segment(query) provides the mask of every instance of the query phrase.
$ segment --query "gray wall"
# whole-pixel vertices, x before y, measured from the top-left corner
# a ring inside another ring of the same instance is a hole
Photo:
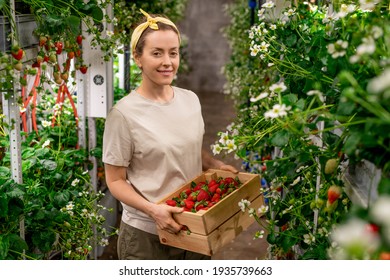
[[[188,0],[187,8],[184,18],[178,24],[180,31],[188,37],[188,46],[185,52],[189,67],[189,73],[184,74],[180,73],[177,81],[177,85],[197,92],[201,91],[214,92],[222,92],[225,79],[221,71],[221,67],[229,60],[230,51],[227,40],[223,36],[220,29],[229,24],[229,18],[225,13],[223,9],[223,4],[231,3],[235,0]]]

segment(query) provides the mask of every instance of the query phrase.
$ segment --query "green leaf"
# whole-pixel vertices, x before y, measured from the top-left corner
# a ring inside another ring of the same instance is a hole
[[[38,232],[34,232],[32,236],[32,241],[34,245],[38,247],[40,251],[45,252],[47,252],[51,250],[52,248],[52,246],[55,241],[55,233],[51,231],[41,231],[41,230]]]
[[[56,169],[57,167],[57,163],[55,161],[49,160],[42,160],[41,163],[45,169],[50,170],[48,171],[52,171]]]
[[[65,20],[70,28],[73,34],[78,35],[76,34],[80,34],[81,19],[78,17],[72,15],[65,19]]]
[[[0,196],[0,217],[4,217],[4,218],[8,216],[8,201],[7,197],[3,194],[1,195]]]
[[[52,14],[48,14],[46,18],[47,25],[48,23],[49,25],[50,26],[59,26],[63,24],[63,19],[60,17]]]
[[[345,142],[344,146],[345,148],[345,152],[349,155],[354,155],[355,152],[360,141],[361,135],[358,133],[354,132],[353,134],[352,132]]]
[[[28,250],[28,246],[25,240],[24,240],[17,234],[10,234],[9,236],[9,240],[10,248],[14,251],[16,251],[22,254],[24,250]]]
[[[379,183],[378,188],[378,193],[382,195],[386,194],[390,195],[390,178],[386,178],[382,177]]]
[[[8,0],[7,0],[0,0],[0,9],[4,9],[2,8],[5,7],[7,1],[8,3]]]
[[[288,131],[284,130],[280,130],[272,136],[270,140],[272,145],[276,146],[281,147],[285,146],[288,142],[289,140],[289,135]]]
[[[68,202],[70,198],[70,195],[68,191],[64,191],[62,192],[56,193],[54,196],[54,202],[60,206],[62,207],[66,205]]]
[[[104,16],[103,12],[100,8],[95,6],[92,10],[91,15],[95,22],[97,21],[98,22],[102,21]]]
[[[291,47],[296,44],[297,40],[297,36],[295,34],[291,34],[291,35],[287,37],[286,41],[286,45],[289,47]]]
[[[283,232],[287,235],[282,234],[284,235],[281,238],[281,247],[282,247],[284,252],[288,252],[291,248],[292,246],[296,244],[297,240],[297,238],[293,236],[289,235],[288,236],[288,231]]]
[[[9,177],[11,173],[9,168],[4,166],[0,166],[0,177],[5,177],[5,178]]]
[[[6,193],[8,197],[14,198],[18,198],[23,199],[25,192],[18,188],[13,188],[12,190]]]
[[[9,237],[5,235],[0,235],[0,260],[5,260],[8,254],[9,248]]]

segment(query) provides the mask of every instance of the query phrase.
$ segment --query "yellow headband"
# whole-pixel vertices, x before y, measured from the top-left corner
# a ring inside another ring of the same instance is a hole
[[[180,34],[180,33],[175,24],[170,20],[166,18],[162,17],[152,17],[147,13],[141,9],[140,8],[141,13],[145,15],[147,20],[147,21],[141,24],[136,27],[132,34],[131,41],[131,49],[133,54],[135,51],[136,46],[143,32],[149,27],[154,30],[158,30],[159,29],[157,23],[160,22],[171,26],[175,28],[178,33],[179,37],[179,42],[181,41]]]

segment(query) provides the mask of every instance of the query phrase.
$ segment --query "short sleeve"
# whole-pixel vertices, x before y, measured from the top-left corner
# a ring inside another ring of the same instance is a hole
[[[112,108],[109,113],[106,119],[103,137],[103,162],[109,164],[116,166],[128,167],[130,163],[132,156],[133,150],[133,144],[131,140],[131,130],[128,122],[124,116],[120,111],[115,108]]]

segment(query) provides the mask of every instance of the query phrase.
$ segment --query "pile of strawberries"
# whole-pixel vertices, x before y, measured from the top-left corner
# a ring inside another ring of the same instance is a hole
[[[221,177],[207,181],[203,181],[198,183],[192,182],[190,186],[182,191],[176,196],[171,199],[165,201],[167,205],[178,207],[183,207],[185,211],[196,212],[200,210],[207,210],[229,194],[231,193],[242,185],[238,177],[234,178],[230,177]]]

